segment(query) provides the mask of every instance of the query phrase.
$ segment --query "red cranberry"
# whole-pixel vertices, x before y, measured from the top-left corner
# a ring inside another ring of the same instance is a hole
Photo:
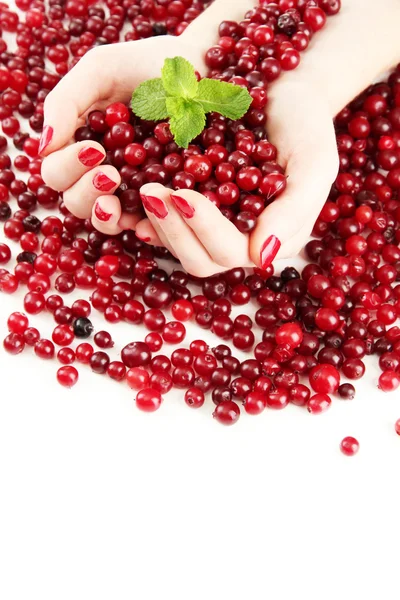
[[[78,372],[76,368],[72,366],[64,366],[57,370],[57,380],[62,386],[70,388],[74,386],[77,383],[79,376]]]
[[[358,452],[359,448],[359,443],[355,438],[351,436],[344,437],[340,444],[340,448],[341,452],[347,456],[353,456]]]
[[[162,397],[159,391],[152,388],[145,388],[138,392],[136,396],[136,406],[141,410],[145,412],[153,412],[159,409],[161,405],[162,401]]]
[[[240,410],[237,404],[230,400],[226,400],[228,401],[223,401],[218,404],[213,412],[213,416],[217,421],[223,425],[231,425],[235,424],[238,420],[240,416]]]

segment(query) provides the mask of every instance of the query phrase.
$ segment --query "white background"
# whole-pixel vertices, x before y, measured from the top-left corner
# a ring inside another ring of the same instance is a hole
[[[335,399],[328,413],[315,417],[292,405],[282,411],[267,410],[259,417],[242,416],[233,428],[223,428],[210,417],[214,406],[210,399],[200,411],[191,410],[183,403],[183,392],[170,392],[157,414],[142,414],[134,405],[134,392],[79,365],[80,381],[73,390],[64,390],[56,382],[57,361],[39,361],[29,348],[17,358],[8,355],[0,349],[0,600],[40,600],[215,599],[340,599],[399,598],[399,566],[400,437],[394,433],[394,423],[400,416],[400,392],[385,395],[376,389],[377,374],[376,359],[366,361],[369,367],[363,381],[358,383],[356,400],[348,402]],[[142,328],[121,324],[111,327],[94,315],[96,329],[110,329],[116,342],[113,359],[125,343],[145,338]],[[7,315],[22,308],[23,292],[0,298],[0,339],[5,337]],[[338,443],[348,434],[360,439],[360,453],[352,459],[341,455]],[[55,325],[48,314],[30,319],[47,338]],[[188,340],[200,338],[219,343],[203,331],[189,326]],[[15,258],[19,247],[10,243]],[[81,291],[73,297],[86,297]]]

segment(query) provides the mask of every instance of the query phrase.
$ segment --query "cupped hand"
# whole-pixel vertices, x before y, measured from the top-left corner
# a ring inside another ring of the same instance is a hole
[[[272,88],[267,108],[268,114],[267,131],[269,140],[279,149],[278,161],[285,170],[287,185],[285,191],[273,202],[267,206],[258,218],[257,225],[250,236],[244,235],[204,196],[191,190],[179,190],[174,192],[160,185],[150,184],[143,186],[141,192],[148,219],[140,221],[136,228],[138,236],[151,244],[164,245],[177,257],[188,271],[195,275],[204,277],[238,266],[260,266],[266,269],[275,258],[290,258],[298,254],[305,244],[338,172],[338,156],[331,110],[322,93],[311,83],[289,81],[285,83],[284,78]]]
[[[73,214],[81,218],[92,218],[94,226],[105,233],[113,235],[124,229],[135,228],[139,215],[121,214],[120,202],[114,193],[120,184],[121,178],[116,168],[110,165],[101,165],[105,158],[105,151],[101,144],[91,140],[73,143],[74,134],[77,128],[84,124],[86,116],[95,109],[102,109],[114,102],[129,103],[133,90],[143,81],[160,76],[165,59],[183,55],[198,68],[200,52],[184,35],[179,37],[162,36],[98,47],[88,52],[46,97],[44,105],[44,125],[38,152],[44,157],[42,168],[42,177],[46,184],[63,194],[64,203]]]

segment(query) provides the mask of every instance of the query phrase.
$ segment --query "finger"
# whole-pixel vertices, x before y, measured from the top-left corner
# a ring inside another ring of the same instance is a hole
[[[89,218],[92,213],[92,208],[98,197],[108,194],[112,194],[117,188],[121,181],[119,173],[113,166],[107,165],[102,165],[91,170],[81,177],[77,182],[64,192],[63,196],[63,200],[68,210],[76,216],[83,219]]]
[[[177,211],[199,240],[216,264],[229,268],[250,264],[248,236],[241,233],[231,221],[224,217],[217,207],[204,196],[196,191],[181,189],[171,194],[171,199]]]
[[[223,271],[223,267],[214,262],[200,241],[188,226],[175,208],[170,198],[170,190],[159,184],[145,184],[140,190],[141,195],[144,206],[150,220],[161,240],[166,240],[181,263],[184,268],[190,273],[200,277],[204,277],[219,272]]]
[[[90,169],[100,164],[105,158],[105,151],[101,144],[94,141],[85,141],[70,145],[58,151],[52,153],[43,160],[41,170],[43,181],[53,189],[64,192],[80,179]]]
[[[177,256],[174,250],[166,236],[162,228],[153,212],[150,212],[149,207],[147,200],[141,192],[142,203],[147,215],[150,226],[154,231],[157,239],[160,241],[160,245],[168,249],[171,254],[177,258]],[[142,232],[142,228],[144,229],[143,234],[144,232],[145,239],[141,241],[147,241],[146,238],[149,237],[145,232],[150,230],[148,226],[142,225],[144,226],[139,227],[139,236]],[[152,184],[152,188],[160,188],[164,189],[163,185],[156,184]],[[154,192],[154,198],[156,193]],[[155,199],[158,201],[158,198]],[[151,235],[150,238],[151,241]]]
[[[156,232],[153,226],[148,218],[144,219],[142,218],[137,224],[135,230],[136,236],[142,241],[155,246],[162,246],[164,245],[161,241]]]
[[[250,252],[252,260],[266,269],[275,258],[288,258],[295,255],[302,241],[306,242],[308,232],[312,230],[312,224],[316,219],[327,197],[338,170],[338,160],[336,148],[336,144],[328,138],[321,143],[308,142],[299,147],[296,152],[290,156],[287,165],[287,186],[285,192],[267,207],[258,218],[257,226],[251,235],[250,242]],[[334,141],[334,134],[332,125],[332,136]]]
[[[114,77],[114,68],[111,61],[104,59],[104,48],[95,48],[83,56],[77,64],[69,71],[46,97],[44,105],[44,125],[39,147],[39,154],[46,155],[65,146],[73,136],[77,125],[78,118],[93,104],[100,98],[107,96],[113,85]]]
[[[114,195],[100,195],[96,200],[92,208],[92,224],[97,230],[108,235],[118,235],[122,230],[120,222],[121,218],[121,205],[119,199]]]

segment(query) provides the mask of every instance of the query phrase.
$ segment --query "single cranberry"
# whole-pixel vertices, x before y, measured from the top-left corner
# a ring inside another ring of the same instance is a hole
[[[272,389],[268,392],[267,397],[267,406],[270,408],[279,410],[284,408],[288,405],[290,397],[288,389],[284,388],[278,388]]]
[[[22,335],[28,327],[29,321],[25,314],[18,312],[13,312],[9,317],[7,321],[7,325],[8,329],[11,333],[16,333]]]
[[[311,370],[309,377],[310,384],[313,390],[316,392],[324,394],[333,393],[338,390],[340,383],[340,375],[338,370],[330,364],[320,364]]]
[[[261,392],[257,391],[253,391],[248,394],[245,399],[244,404],[244,408],[247,413],[252,415],[256,415],[261,413],[266,408],[267,402],[267,395]]]
[[[312,396],[311,396],[307,403],[307,410],[312,414],[319,414],[326,411],[330,407],[331,403],[331,398],[327,394],[323,393],[318,393]]]
[[[193,387],[188,389],[185,393],[184,398],[187,405],[192,408],[199,408],[204,405],[205,398],[204,393],[199,387]]]
[[[52,335],[52,339],[55,344],[62,346],[67,346],[71,344],[75,336],[73,327],[69,325],[65,324],[60,324],[62,325],[57,325],[53,331]]]
[[[64,366],[59,368],[57,372],[57,380],[62,386],[70,388],[74,386],[78,382],[79,374],[76,368],[72,366]]]
[[[143,342],[132,342],[124,347],[121,352],[121,358],[123,363],[129,368],[140,366],[145,366],[149,364],[152,357],[151,352],[148,346]]]
[[[82,343],[77,346],[75,351],[76,357],[76,359],[80,362],[84,364],[89,364],[90,362],[91,356],[93,355],[94,351],[94,350],[91,344],[87,343]]]
[[[61,363],[65,365],[71,364],[75,361],[76,355],[75,357],[75,352],[71,348],[65,347],[64,347],[59,350],[57,354],[57,358]]]
[[[118,361],[111,361],[107,369],[107,375],[112,379],[116,381],[121,381],[125,378],[126,372],[126,368],[124,364],[122,362]]]
[[[353,385],[348,383],[347,383],[340,385],[338,389],[338,393],[341,398],[346,400],[350,400],[354,399],[356,391]]]
[[[92,371],[98,374],[102,374],[106,373],[109,366],[110,362],[109,356],[104,352],[99,351],[93,353],[90,357],[89,361]]]
[[[133,367],[126,372],[126,379],[128,384],[131,389],[139,390],[143,389],[147,387],[150,379],[150,376],[148,371],[142,367]]]
[[[6,352],[13,355],[17,355],[23,351],[25,346],[25,341],[23,335],[17,333],[11,332],[13,333],[9,333],[3,341],[3,346]]]
[[[351,436],[344,437],[340,444],[340,448],[341,452],[347,456],[353,456],[358,452],[359,448],[359,442],[355,438]]]
[[[400,385],[400,374],[396,372],[392,371],[385,371],[379,376],[378,386],[382,391],[387,392],[395,391]]]
[[[108,332],[104,331],[100,331],[95,334],[94,339],[95,344],[99,347],[103,349],[112,348],[114,345],[114,343],[111,336]]]
[[[294,384],[289,390],[289,401],[298,406],[306,406],[310,397],[310,391],[305,385],[301,384]]]
[[[162,336],[165,342],[175,344],[182,342],[186,335],[186,328],[181,322],[177,321],[172,321],[165,324],[162,330]]]
[[[46,359],[52,359],[55,353],[55,349],[54,345],[50,340],[44,339],[39,339],[35,344],[34,349],[35,353],[39,358]]]
[[[240,416],[240,410],[237,404],[230,400],[219,402],[213,413],[213,417],[221,424],[229,426],[235,424],[238,420]]]
[[[159,391],[150,387],[140,390],[136,396],[136,406],[141,410],[145,412],[153,412],[159,409],[163,400],[161,395]]]

